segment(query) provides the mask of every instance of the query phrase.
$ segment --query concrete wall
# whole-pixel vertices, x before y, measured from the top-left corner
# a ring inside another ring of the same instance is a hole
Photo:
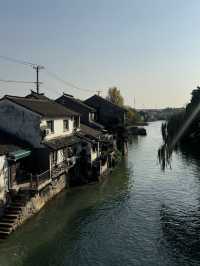
[[[74,120],[73,118],[69,118],[65,117],[67,118],[61,119],[44,119],[41,121],[40,128],[46,127],[47,123],[48,120],[53,120],[54,122],[54,132],[51,133],[44,138],[45,140],[49,140],[55,138],[63,136],[67,136],[72,134],[74,132],[74,128],[73,124]],[[69,122],[69,128],[68,130],[64,130],[63,123],[64,120],[68,120]]]
[[[35,147],[41,147],[40,119],[40,116],[6,99],[4,99],[0,101],[0,128],[1,128],[7,132],[12,134],[15,135],[21,139],[26,141],[33,145]]]
[[[6,193],[8,190],[8,168],[7,163],[6,156],[2,155],[4,156],[0,156],[0,207],[5,203],[6,197]]]

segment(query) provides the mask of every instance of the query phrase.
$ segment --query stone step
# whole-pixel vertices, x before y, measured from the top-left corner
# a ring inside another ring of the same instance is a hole
[[[4,216],[17,217],[22,213],[18,211],[13,211],[9,210],[11,211],[6,211],[4,215]]]
[[[11,222],[0,222],[0,228],[3,227],[9,227],[13,226],[14,222],[15,221]]]
[[[0,229],[0,233],[4,232],[5,233],[9,234],[12,230],[12,226],[11,228],[1,227]]]
[[[13,218],[11,217],[16,218],[20,215],[19,214],[7,213],[2,217],[7,218]]]
[[[27,199],[25,198],[17,198],[16,200],[16,198],[11,201],[14,203],[16,202],[19,203],[17,202],[25,204],[27,201]]]
[[[11,222],[16,220],[16,216],[8,216],[4,214],[4,215],[0,220],[0,222]]]
[[[9,205],[11,206],[15,206],[18,207],[16,206],[23,207],[24,207],[26,203],[18,202],[13,202]]]
[[[7,235],[7,236],[12,232],[10,231],[4,231],[0,230],[0,235]]]
[[[19,213],[23,210],[22,209],[18,207],[7,207],[4,212],[7,213],[9,212],[12,213],[14,212]]]
[[[10,210],[20,210],[21,212],[22,207],[20,206],[15,206],[11,205],[5,209]]]

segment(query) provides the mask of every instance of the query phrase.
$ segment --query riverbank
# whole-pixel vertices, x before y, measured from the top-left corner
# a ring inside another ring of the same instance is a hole
[[[199,245],[197,240],[199,229],[198,220],[200,207],[199,196],[200,182],[199,178],[200,158],[196,156],[190,157],[187,151],[174,153],[172,165],[172,170],[161,171],[157,159],[157,150],[162,142],[160,131],[161,122],[149,123],[147,137],[134,137],[129,145],[129,156],[124,158],[108,178],[104,182],[75,188],[62,192],[46,205],[38,214],[28,221],[4,242],[0,246],[0,266],[47,266],[51,265],[58,266],[63,265],[72,266],[77,265],[86,266],[103,265],[108,266],[113,265],[117,266],[126,265],[147,266],[151,265],[174,266],[195,266],[200,264],[200,260],[198,255]]]

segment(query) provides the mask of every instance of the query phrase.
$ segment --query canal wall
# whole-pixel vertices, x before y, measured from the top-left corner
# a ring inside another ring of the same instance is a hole
[[[26,204],[22,210],[22,211],[16,222],[16,223],[13,228],[13,231],[27,220],[40,211],[46,204],[46,203],[54,197],[63,190],[63,189],[68,187],[68,184],[67,175],[63,174],[59,178],[55,180],[44,189],[42,191],[38,192],[33,196],[32,196],[28,199]]]

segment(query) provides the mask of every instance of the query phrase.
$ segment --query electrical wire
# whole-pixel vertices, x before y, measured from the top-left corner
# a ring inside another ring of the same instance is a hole
[[[27,81],[15,80],[10,80],[0,79],[0,82],[9,83],[18,83],[31,84],[35,84],[36,82]],[[41,82],[40,83],[41,85]]]
[[[8,61],[24,65],[26,65],[33,66],[31,67],[38,65],[27,61],[24,61],[20,60],[5,56],[0,55],[0,58],[5,60]]]
[[[63,79],[56,74],[50,71],[45,68],[47,74],[48,74],[55,79],[61,82],[67,86],[68,87],[83,91],[87,92],[91,92],[94,93],[95,91],[93,90],[82,88],[70,82]],[[0,54],[0,58],[11,62],[20,64],[28,66],[35,67],[40,66],[37,64],[35,64],[31,62],[25,61],[20,60],[5,56],[1,55]],[[36,83],[34,82],[19,81],[5,80],[1,79],[0,82],[5,82],[9,83],[13,82],[20,83]],[[41,82],[40,83],[41,85]]]
[[[56,74],[46,69],[45,69],[48,74],[52,77],[68,86],[69,87],[74,88],[78,90],[90,92],[94,93],[94,92],[93,90],[81,88],[76,85],[61,78]]]

